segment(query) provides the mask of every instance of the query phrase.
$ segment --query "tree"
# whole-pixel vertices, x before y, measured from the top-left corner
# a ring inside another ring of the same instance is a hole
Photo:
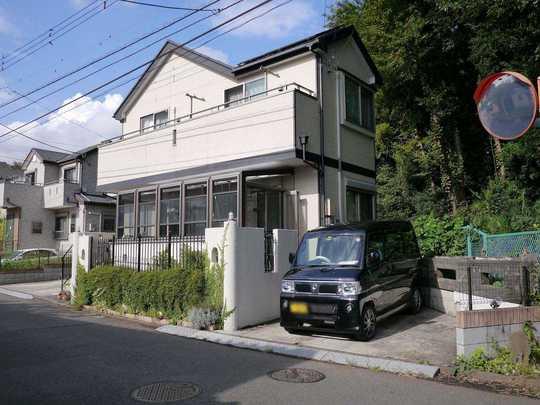
[[[354,24],[383,77],[384,83],[376,97],[378,122],[376,139],[380,213],[385,217],[408,216],[431,213],[456,215],[472,203],[495,175],[505,175],[523,189],[527,198],[538,199],[540,175],[538,159],[540,155],[540,141],[536,130],[526,134],[523,140],[501,144],[494,142],[481,127],[472,96],[478,81],[489,73],[504,69],[514,69],[534,78],[540,57],[540,28],[537,22],[540,12],[537,1],[527,0],[508,1],[422,0],[401,1],[397,0],[338,1],[330,11],[329,26]]]

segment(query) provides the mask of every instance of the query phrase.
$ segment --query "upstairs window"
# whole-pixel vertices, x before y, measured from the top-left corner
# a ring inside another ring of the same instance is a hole
[[[243,98],[243,85],[239,85],[225,90],[224,95],[225,103],[227,103],[226,107],[232,106],[238,104],[238,100],[239,100]]]
[[[77,172],[76,167],[74,167],[70,168],[64,169],[63,176],[64,181],[66,182],[73,183],[77,183]]]
[[[351,77],[346,75],[345,78],[345,120],[350,123],[372,131],[375,131],[374,102],[373,91]]]
[[[184,234],[189,236],[192,235],[204,235],[205,230],[207,223],[207,183],[189,184],[185,186],[185,205],[184,228]]]
[[[245,83],[245,97],[248,97],[256,95],[262,93],[267,90],[266,89],[266,81],[265,78],[263,78],[255,80]]]
[[[251,97],[256,97],[267,90],[266,85],[266,78],[261,78],[251,81],[242,84],[225,90],[224,93],[224,99],[227,107],[235,105],[241,102],[240,100],[244,98]]]
[[[147,115],[140,118],[140,127],[141,133],[145,133],[157,129],[165,127],[168,121],[168,111],[164,110],[156,113]]]
[[[35,172],[31,172],[33,173],[29,173],[25,174],[26,183],[31,185],[35,185],[35,180],[36,176]]]

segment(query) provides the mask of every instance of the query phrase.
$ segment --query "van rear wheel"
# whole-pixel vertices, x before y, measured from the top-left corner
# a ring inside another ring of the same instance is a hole
[[[409,301],[408,309],[411,314],[416,314],[420,312],[423,306],[423,297],[420,288],[414,286],[410,294]]]
[[[360,328],[358,332],[354,336],[355,339],[361,341],[368,341],[372,339],[375,335],[376,331],[376,315],[374,307],[371,305],[365,305],[362,311],[360,323]]]

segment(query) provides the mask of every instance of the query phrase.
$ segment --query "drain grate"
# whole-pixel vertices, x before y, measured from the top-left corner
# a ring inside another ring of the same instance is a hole
[[[295,368],[288,368],[274,371],[269,373],[269,376],[277,381],[293,383],[313,383],[321,381],[325,378],[324,374],[316,370],[311,369]]]
[[[152,384],[143,386],[134,390],[131,395],[134,400],[150,403],[163,403],[189,399],[195,397],[201,393],[200,387],[192,383],[172,382],[159,382]]]

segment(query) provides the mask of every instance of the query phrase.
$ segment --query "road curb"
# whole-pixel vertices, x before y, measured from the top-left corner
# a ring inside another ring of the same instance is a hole
[[[326,362],[362,368],[367,368],[403,374],[410,374],[426,378],[433,379],[439,372],[439,367],[397,360],[359,355],[336,351],[320,350],[307,347],[272,342],[249,338],[227,335],[219,332],[201,331],[181,326],[166,325],[155,329],[159,332],[194,339],[242,348],[306,359]]]

